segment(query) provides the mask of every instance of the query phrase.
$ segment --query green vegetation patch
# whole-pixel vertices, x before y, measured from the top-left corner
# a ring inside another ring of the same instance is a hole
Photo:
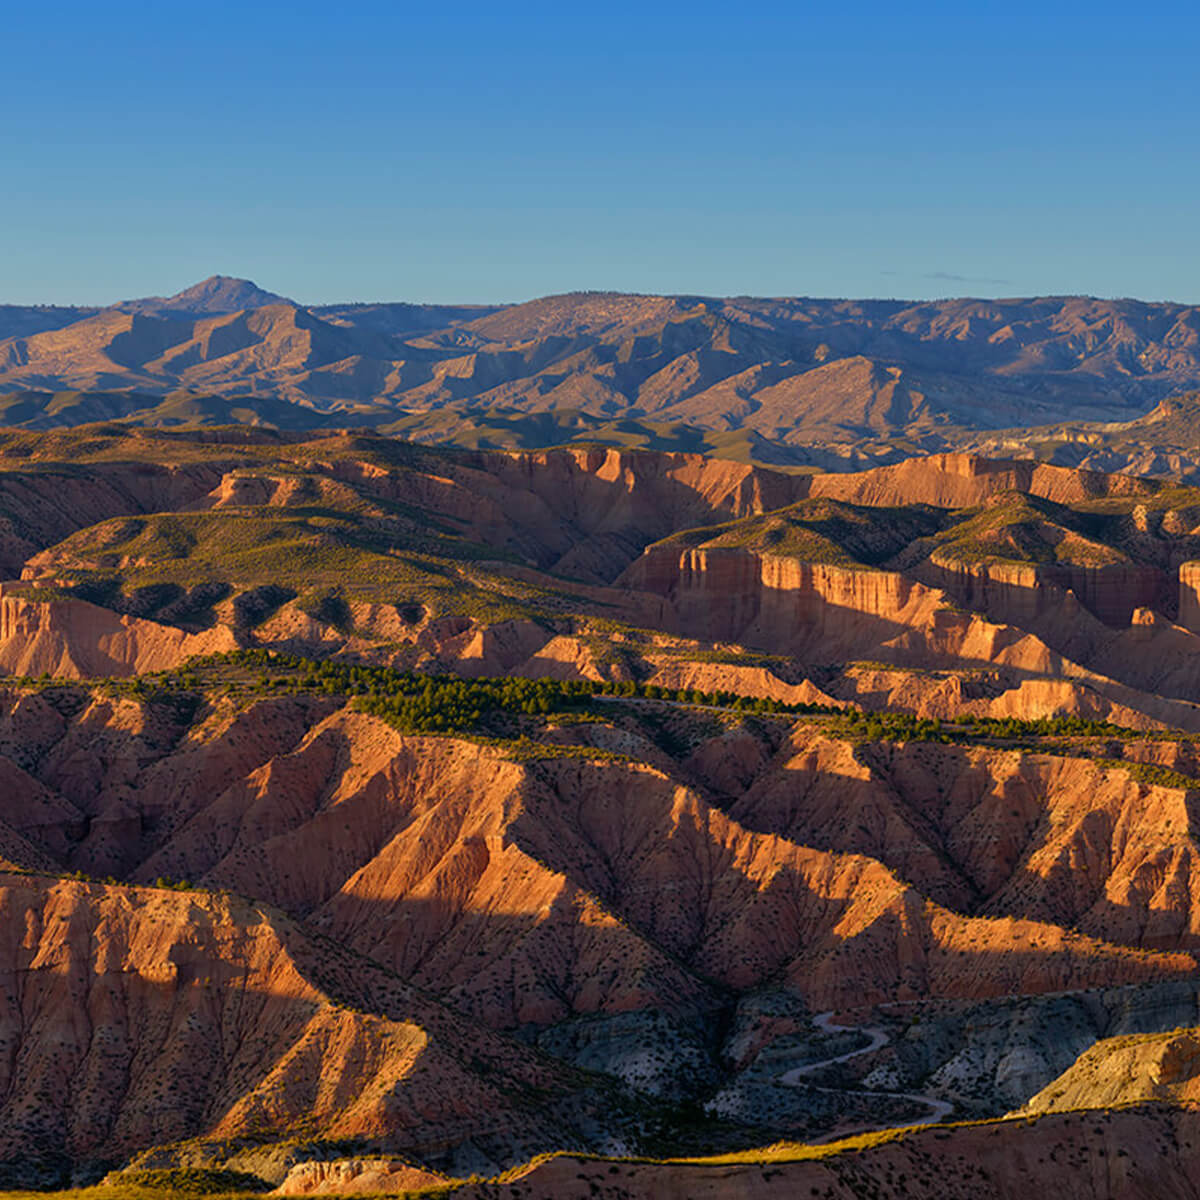
[[[946,517],[943,512],[920,505],[892,508],[863,507],[823,498],[813,498],[757,516],[717,525],[686,530],[662,540],[655,545],[684,549],[742,549],[805,562],[846,567],[874,567],[901,552],[912,541],[934,533]]]
[[[1100,539],[1106,531],[1102,523],[1048,500],[1015,491],[995,497],[981,508],[963,514],[951,525],[930,539],[924,548],[940,561],[974,563],[997,561],[1044,565],[1055,564],[1096,567],[1128,563],[1132,560],[1122,549]]]
[[[158,593],[167,598],[224,588],[219,597],[267,588],[297,596],[300,608],[320,620],[346,629],[350,624],[348,601],[392,604],[423,614],[471,617],[492,622],[580,610],[586,604],[568,592],[546,589],[479,566],[476,558],[503,559],[499,552],[436,533],[430,526],[414,534],[404,521],[382,522],[344,510],[309,506],[233,509],[112,519],[76,533],[54,548],[56,586],[28,585],[37,598],[60,599],[72,595],[123,611]],[[152,606],[134,615],[159,616]]]
[[[381,718],[406,733],[467,733],[479,731],[488,716],[499,713],[540,717],[599,711],[591,706],[619,700],[694,705],[757,714],[830,714],[841,710],[814,704],[787,704],[774,700],[747,697],[726,691],[706,692],[689,689],[672,689],[626,681],[531,679],[513,676],[467,679],[402,671],[392,668],[316,660],[265,650],[241,650],[194,661],[189,674],[220,668],[240,668],[258,674],[253,687],[259,693],[294,691],[350,697],[359,710]]]
[[[1164,766],[1114,758],[1099,758],[1094,760],[1097,766],[1107,768],[1116,768],[1125,771],[1136,781],[1146,785],[1187,790],[1200,788],[1200,781]]]

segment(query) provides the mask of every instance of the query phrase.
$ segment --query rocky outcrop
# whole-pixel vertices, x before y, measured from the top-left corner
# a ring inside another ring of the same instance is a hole
[[[1178,624],[1194,633],[1200,633],[1200,562],[1187,562],[1180,565],[1178,576],[1179,585],[1178,608]]]
[[[1146,695],[1098,678],[1022,677],[1020,672],[997,668],[927,670],[860,663],[847,666],[828,686],[839,699],[856,703],[870,711],[899,711],[927,719],[952,720],[968,717],[1014,718],[1029,721],[1076,717],[1092,721],[1103,721],[1133,729],[1200,728],[1200,720],[1191,707]]]
[[[1037,1093],[1018,1111],[1022,1114],[1073,1111],[1083,1109],[1106,1109],[1150,1102],[1195,1105],[1200,1102],[1200,1032],[1196,1029],[1177,1029],[1169,1032],[1102,1039],[1083,1053],[1068,1070]]]
[[[672,658],[650,656],[656,668],[646,683],[666,688],[710,692],[726,691],[737,695],[774,700],[790,705],[817,705],[835,708],[850,707],[847,703],[828,694],[806,678],[794,683],[785,681],[769,667],[706,660],[700,655],[698,661],[689,661],[686,657]]]
[[[352,1158],[324,1161],[307,1161],[293,1166],[284,1180],[273,1192],[277,1195],[350,1195],[411,1192],[450,1183],[446,1176],[398,1159],[380,1158]]]

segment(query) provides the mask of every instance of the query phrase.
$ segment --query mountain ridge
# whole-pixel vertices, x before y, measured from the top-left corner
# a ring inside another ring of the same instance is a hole
[[[504,306],[380,304],[299,305],[244,280],[216,275],[171,297],[121,302],[105,310],[0,311],[0,392],[130,390],[165,396],[180,390],[218,396],[251,395],[347,415],[346,422],[382,425],[419,414],[442,414],[466,426],[479,410],[507,410],[523,418],[573,409],[592,419],[688,424],[715,436],[741,432],[799,452],[805,448],[902,437],[919,439],[1061,421],[1119,421],[1139,417],[1169,396],[1200,387],[1200,309],[1184,305],[1081,297],[927,302],[733,298],[573,293]]]

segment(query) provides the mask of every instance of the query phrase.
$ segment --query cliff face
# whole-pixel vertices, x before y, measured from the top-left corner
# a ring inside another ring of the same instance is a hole
[[[995,562],[972,563],[939,558],[937,554],[914,570],[915,578],[944,591],[959,604],[986,613],[991,620],[1021,626],[1031,625],[1062,608],[1068,590],[1080,605],[1110,627],[1127,628],[1136,609],[1147,608],[1161,611],[1173,602],[1171,577],[1163,570],[1135,564],[1088,567],[1070,564],[1026,564]]]
[[[1128,711],[1124,722],[1137,725],[1148,719],[1191,730],[1200,729],[1200,715],[1191,698],[1200,694],[1200,638],[1145,607],[1128,607],[1163,586],[1159,572],[1135,567],[1084,571],[1072,582],[1111,626],[1087,609],[1073,592],[1048,583],[1035,569],[1012,564],[989,564],[946,573],[927,563],[911,573],[810,563],[738,547],[686,549],[667,543],[650,547],[620,578],[626,586],[664,598],[662,624],[673,633],[708,640],[731,642],[795,659],[815,668],[856,661],[881,662],[913,670],[960,673],[989,668],[1007,673],[1012,694],[993,714],[1039,716],[1093,708]],[[993,712],[987,704],[971,704],[960,679],[921,699],[894,698],[901,708],[922,708],[936,716]],[[859,696],[848,677],[830,690],[850,700]],[[912,679],[905,686],[914,695],[929,686]],[[1070,680],[1071,696],[1061,689]]]
[[[1180,565],[1178,576],[1179,585],[1178,608],[1178,623],[1193,633],[1200,633],[1200,562],[1187,562]]]
[[[680,550],[672,546],[652,547],[624,573],[621,581],[630,587],[662,595],[670,600],[677,623],[675,631],[703,639],[738,642],[811,660],[822,651],[826,662],[854,656],[862,647],[884,645],[908,628],[928,626],[943,603],[939,593],[898,573],[814,564],[737,549]]]
[[[71,599],[44,601],[26,598],[19,589],[0,585],[0,670],[17,675],[35,676],[44,673],[61,678],[93,678],[101,676],[124,676],[175,668],[191,656],[217,653],[236,648],[233,632],[224,626],[202,634],[188,634],[178,628],[115,613],[80,600]]]
[[[814,475],[809,494],[874,506],[896,506],[919,503],[950,509],[975,507],[998,493],[1016,491],[1066,504],[1105,497],[1150,495],[1163,485],[1133,477],[1047,465],[1033,460],[990,459],[968,454],[954,453],[929,456],[856,473]]]
[[[734,548],[687,550],[655,545],[621,577],[628,586],[662,595],[670,602],[675,632],[700,638],[730,641],[817,664],[876,659],[916,668],[961,667],[971,664],[1003,665],[1041,674],[1062,670],[1062,660],[1044,642],[1017,627],[992,623],[982,616],[954,608],[943,593],[897,572],[816,564]]]

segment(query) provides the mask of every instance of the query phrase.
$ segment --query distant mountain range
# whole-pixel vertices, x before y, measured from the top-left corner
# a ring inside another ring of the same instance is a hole
[[[960,444],[969,435],[1021,426],[1137,420],[1165,398],[1200,388],[1200,309],[1176,304],[1071,297],[927,302],[733,298],[577,293],[500,307],[383,303],[303,306],[242,279],[217,275],[172,296],[127,300],[105,308],[0,306],[0,393],[9,395],[4,421],[37,429],[100,419],[253,421],[291,426],[372,425],[423,438],[528,444],[531,429],[637,442],[685,431],[698,450],[732,443],[732,455],[786,463],[865,455],[868,460]]]

